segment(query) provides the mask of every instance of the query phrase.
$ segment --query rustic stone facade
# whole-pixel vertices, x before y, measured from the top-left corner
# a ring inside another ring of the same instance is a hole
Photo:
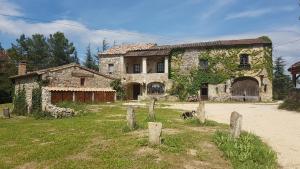
[[[28,106],[28,112],[30,112],[32,105],[32,90],[41,86],[47,87],[66,88],[110,88],[110,84],[113,78],[108,77],[92,70],[87,69],[75,64],[71,64],[53,68],[51,68],[34,72],[30,72],[12,77],[11,77],[15,85],[15,93],[20,89],[25,89],[26,95],[26,99]],[[51,92],[43,89],[42,92],[42,109],[47,111],[47,106],[49,106],[51,102]],[[58,117],[59,115],[61,111],[58,111]]]
[[[133,98],[134,90],[133,85],[138,84],[140,85],[139,98],[144,99],[148,98],[147,87],[150,84],[154,82],[158,82],[163,84],[165,93],[163,96],[167,96],[166,92],[171,88],[173,82],[169,77],[168,67],[169,65],[173,68],[176,61],[181,74],[188,74],[191,70],[199,68],[199,56],[203,54],[209,50],[213,52],[213,55],[217,55],[224,52],[229,55],[229,49],[239,49],[239,53],[236,54],[236,62],[239,63],[241,54],[249,54],[249,64],[252,65],[259,60],[264,60],[265,58],[264,52],[256,52],[258,51],[262,51],[266,48],[270,48],[272,44],[271,42],[260,38],[253,39],[235,40],[200,43],[176,45],[156,46],[146,50],[139,50],[137,49],[123,53],[114,54],[112,53],[100,55],[100,72],[108,75],[108,64],[114,64],[114,71],[111,75],[121,79],[126,88],[128,99]],[[272,82],[265,68],[258,72],[254,72],[250,70],[245,71],[243,70],[243,76],[255,79],[258,84],[259,92],[259,101],[272,101]],[[232,99],[232,87],[234,80],[239,77],[234,77],[221,84],[207,84],[208,92],[208,99],[216,101],[224,101]],[[175,61],[172,59],[171,63],[169,63],[169,58],[172,54],[172,49],[181,49],[183,52],[179,54],[179,60]],[[163,62],[165,67],[164,73],[155,73],[157,67],[157,63],[160,63]],[[141,73],[133,73],[133,64],[140,64]],[[162,56],[160,51],[169,51],[169,53],[164,53]],[[259,53],[254,56],[251,56],[252,52]],[[135,54],[127,54],[131,52]],[[158,53],[156,55],[152,53]]]

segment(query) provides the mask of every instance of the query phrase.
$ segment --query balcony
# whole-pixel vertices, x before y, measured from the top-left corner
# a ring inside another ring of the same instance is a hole
[[[141,83],[158,82],[164,82],[168,80],[168,73],[139,73],[137,74],[124,74],[124,80],[128,83]]]

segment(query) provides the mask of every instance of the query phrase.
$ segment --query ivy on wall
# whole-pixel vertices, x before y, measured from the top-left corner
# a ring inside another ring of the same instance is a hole
[[[207,60],[208,63],[207,68],[203,69],[199,68],[200,67],[190,69],[189,72],[184,72],[180,69],[183,62],[183,55],[185,51],[181,49],[171,52],[170,61],[171,62],[169,67],[170,71],[170,79],[172,79],[174,83],[169,93],[173,95],[177,95],[182,100],[186,99],[187,95],[195,95],[203,84],[218,84],[223,83],[227,80],[233,78],[244,76],[247,74],[251,74],[251,76],[255,76],[259,75],[262,71],[266,71],[268,76],[267,78],[272,82],[272,72],[273,68],[272,59],[272,48],[268,47],[264,47],[256,49],[250,48],[234,48],[212,49],[207,49],[200,52],[198,60]],[[240,62],[239,58],[240,54],[248,54],[249,56],[251,68],[249,70],[240,68]]]
[[[26,92],[24,87],[24,85],[22,89],[19,87],[17,91],[15,93],[13,101],[14,109],[13,108],[13,113],[20,116],[23,116],[27,114],[27,108],[28,106],[26,100]]]

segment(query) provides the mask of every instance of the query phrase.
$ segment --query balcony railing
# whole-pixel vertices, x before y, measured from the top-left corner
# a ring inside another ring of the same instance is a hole
[[[160,82],[167,81],[168,79],[168,74],[166,73],[148,73],[146,74],[140,73],[136,74],[125,74],[124,77],[127,82],[133,82],[142,83],[147,82],[145,83],[152,82]]]

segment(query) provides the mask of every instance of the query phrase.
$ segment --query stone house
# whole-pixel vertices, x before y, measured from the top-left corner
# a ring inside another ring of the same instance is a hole
[[[26,92],[26,98],[28,106],[28,111],[30,111],[32,105],[31,101],[32,97],[32,90],[41,86],[42,87],[42,91],[43,109],[46,110],[47,104],[55,103],[63,101],[93,102],[111,101],[115,101],[115,91],[110,88],[110,83],[114,78],[102,74],[96,71],[86,68],[74,63],[69,64],[51,68],[45,69],[29,72],[26,71],[26,62],[20,62],[18,68],[18,75],[10,77],[15,87],[15,93],[19,90],[24,88]]]
[[[175,62],[173,54],[177,51],[181,51],[180,56],[180,62],[177,66],[181,74],[187,74],[194,69],[204,69],[209,63],[205,60],[201,60],[200,56],[209,51],[212,56],[224,55],[226,57],[234,57],[234,62],[238,65],[239,69],[237,73],[242,75],[228,78],[226,81],[220,84],[205,84],[199,89],[202,99],[221,101],[230,100],[253,100],[268,101],[272,100],[272,74],[270,74],[270,68],[272,68],[272,43],[268,38],[259,37],[261,38],[234,40],[226,40],[218,41],[171,45],[164,45],[160,46],[155,44],[128,44],[114,47],[106,51],[99,54],[100,63],[99,64],[99,69],[101,73],[117,78],[121,79],[126,89],[127,98],[132,100],[143,99],[154,96],[161,97],[168,96],[167,91],[171,88],[174,81],[170,77],[170,70],[174,69]],[[260,62],[261,68],[255,65]],[[267,67],[266,63],[270,64]]]

